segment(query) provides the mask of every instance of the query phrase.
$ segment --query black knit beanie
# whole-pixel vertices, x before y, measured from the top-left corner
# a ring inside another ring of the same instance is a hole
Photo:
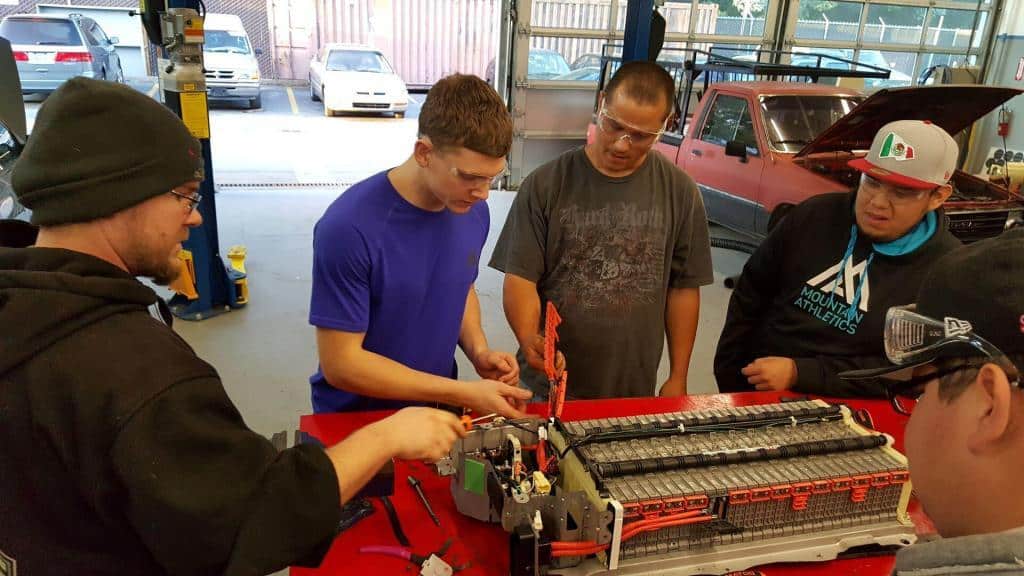
[[[39,110],[33,130],[24,151],[12,170],[11,184],[20,202],[32,211],[32,223],[45,226],[85,222],[108,216],[189,182],[203,179],[204,173],[201,147],[179,118],[163,105],[126,85],[78,77],[67,81],[46,100]]]

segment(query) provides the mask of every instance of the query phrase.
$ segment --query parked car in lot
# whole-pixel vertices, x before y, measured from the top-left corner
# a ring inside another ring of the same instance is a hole
[[[574,69],[567,73],[553,78],[553,80],[564,81],[589,82],[597,82],[600,77],[600,67],[594,66],[588,66]]]
[[[404,81],[398,76],[382,53],[371,47],[346,44],[328,44],[311,61],[309,74],[310,96],[313,101],[323,101],[325,116],[331,116],[336,112],[367,112],[392,113],[396,117],[403,117],[408,107],[409,95]]]
[[[240,17],[236,15],[207,13],[204,19],[204,32],[205,40],[203,52],[208,99],[212,101],[243,101],[252,109],[261,108],[261,77],[257,58],[262,52],[258,49],[253,49]]]
[[[570,73],[570,68],[564,57],[558,51],[547,49],[531,48],[528,54],[527,73],[528,79],[551,80],[560,80],[560,76]],[[492,58],[485,72],[485,80],[493,85],[495,70],[495,62]]]
[[[595,67],[599,68],[601,64],[601,55],[596,53],[586,53],[576,58],[572,63],[570,67],[573,70],[589,67]]]
[[[35,15],[10,15],[0,21],[0,35],[11,43],[22,87],[22,94],[49,94],[69,78],[79,76],[123,82],[124,76],[120,60],[115,48],[119,41],[118,37],[108,37],[97,23],[90,18],[74,14],[67,16],[33,14]]]
[[[661,137],[654,147],[695,179],[703,198],[709,220],[756,238],[763,238],[791,207],[814,195],[856,188],[860,174],[846,164],[849,160],[865,156],[877,131],[886,123],[900,119],[928,120],[956,136],[990,111],[1024,91],[1011,88],[975,85],[943,85],[924,87],[882,89],[865,98],[855,91],[814,83],[755,81],[711,83],[706,90],[698,90],[700,99],[693,111]],[[1006,228],[1019,225],[1024,214],[1024,200],[1006,188],[957,170],[952,177],[953,194],[945,205],[951,232],[965,242],[997,236]],[[680,101],[695,88],[694,76],[688,75],[679,87]],[[734,60],[722,64],[732,70],[746,65],[756,72],[759,64],[738,64]],[[590,137],[597,126],[590,124]]]
[[[853,65],[849,61],[853,61],[854,49],[812,48],[794,48],[791,63],[795,65],[806,66],[820,66],[841,70],[848,70]],[[856,61],[860,63],[879,68],[887,69],[891,71],[888,79],[866,78],[864,86],[869,89],[888,87],[901,87],[913,84],[913,79],[908,75],[894,68],[893,63],[887,62],[882,52],[875,50],[861,50],[858,55]],[[819,55],[830,56],[834,58],[818,58]]]

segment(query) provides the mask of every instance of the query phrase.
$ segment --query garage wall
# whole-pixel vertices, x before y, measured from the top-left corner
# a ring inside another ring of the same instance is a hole
[[[317,36],[315,40],[317,49],[334,42],[362,44],[381,50],[407,84],[413,86],[429,86],[442,77],[457,72],[475,74],[483,77],[496,52],[501,18],[499,0],[316,0]]]
[[[991,57],[985,71],[984,83],[1024,89],[1024,73],[1021,69],[1024,65],[1024,2],[1017,0],[1006,3],[1002,17],[999,32],[995,39]],[[1005,140],[997,135],[998,112],[992,112],[976,125],[973,144],[967,168],[974,173],[980,173],[988,168],[989,160],[994,160],[995,150],[1000,150],[1024,153],[1024,94],[1009,101],[1005,106],[1012,114],[1010,132]]]

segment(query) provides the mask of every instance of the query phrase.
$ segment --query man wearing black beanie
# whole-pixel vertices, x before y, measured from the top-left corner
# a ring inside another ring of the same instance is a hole
[[[326,450],[305,444],[281,452],[246,426],[213,369],[170,329],[171,317],[155,293],[135,278],[142,275],[166,284],[179,273],[181,244],[202,220],[196,208],[203,167],[200,145],[177,117],[160,104],[123,85],[75,77],[51,95],[39,111],[32,136],[12,174],[13,189],[40,229],[33,248],[0,248],[0,495],[0,573],[14,565],[23,574],[157,575],[162,574],[267,574],[293,564],[317,565],[334,537],[341,507],[389,458],[438,459],[464,431],[454,415],[425,408],[409,408],[354,433],[349,439]]]

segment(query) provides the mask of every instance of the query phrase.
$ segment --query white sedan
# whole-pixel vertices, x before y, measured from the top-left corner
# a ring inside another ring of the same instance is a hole
[[[404,82],[394,71],[384,56],[375,49],[359,45],[329,44],[310,62],[310,96],[313,101],[323,100],[325,116],[331,116],[336,112],[364,112],[391,113],[398,117],[403,117],[408,107],[409,96]]]

